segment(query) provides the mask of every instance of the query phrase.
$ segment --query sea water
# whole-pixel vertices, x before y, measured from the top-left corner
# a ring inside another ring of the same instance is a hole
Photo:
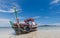
[[[47,26],[49,27],[39,27],[36,29],[41,30],[60,30],[60,26],[51,27]]]

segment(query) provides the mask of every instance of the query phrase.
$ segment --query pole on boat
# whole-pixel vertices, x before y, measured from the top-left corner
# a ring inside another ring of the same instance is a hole
[[[14,7],[14,12],[16,20],[17,22],[17,11],[15,5]]]
[[[16,23],[20,23],[19,22],[17,11],[15,6],[14,8],[15,17],[16,19]]]
[[[16,17],[16,22],[18,26],[18,32],[20,35],[20,29],[19,31],[20,27],[19,24],[19,20],[17,16],[17,12],[16,7],[14,7],[15,19]]]

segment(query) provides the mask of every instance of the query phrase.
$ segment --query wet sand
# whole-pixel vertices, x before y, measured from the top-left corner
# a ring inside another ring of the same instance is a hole
[[[60,30],[37,30],[39,31],[35,31],[27,34],[17,35],[9,34],[5,33],[3,36],[3,34],[1,35],[0,33],[0,38],[60,38]]]

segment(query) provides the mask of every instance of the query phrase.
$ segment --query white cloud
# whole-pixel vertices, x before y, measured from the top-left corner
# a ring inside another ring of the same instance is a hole
[[[60,0],[52,0],[54,1],[50,2],[50,4],[57,4]]]
[[[60,12],[59,11],[55,12],[59,14]]]
[[[11,20],[7,19],[1,19],[0,17],[0,27],[9,27],[10,26],[9,21]]]
[[[51,23],[51,24],[47,24],[47,25],[57,25],[57,26],[60,26],[60,23]],[[46,25],[46,24],[45,25]]]
[[[0,19],[0,23],[7,23],[11,20],[8,19]]]
[[[48,24],[42,24],[38,23],[38,25],[53,25],[60,26],[60,23],[56,23]]]
[[[54,0],[50,2],[51,7],[50,5],[49,9],[54,9],[52,8],[56,9],[56,6],[57,8],[60,4],[60,0]]]
[[[11,10],[0,10],[0,12],[9,13],[13,13],[14,11],[14,9],[9,9]],[[19,11],[21,10],[16,10]]]
[[[41,25],[47,25],[45,24],[38,23],[39,27]]]
[[[12,9],[8,10],[0,10],[0,12],[4,12],[13,13],[15,11]]]
[[[51,25],[60,25],[60,23],[54,23]]]
[[[10,7],[14,6],[19,7],[19,6],[16,2],[16,0],[0,0],[0,7],[9,9]]]
[[[12,12],[10,13],[14,12],[13,7],[14,6],[16,6],[17,9],[21,11],[21,7],[18,5],[16,1],[18,0],[0,0],[0,12],[10,12],[8,13]]]
[[[46,18],[50,18],[48,17],[43,17]]]
[[[36,17],[32,17],[35,19],[40,18],[40,16],[34,16]]]
[[[10,22],[9,24],[10,19],[0,18],[0,27],[11,27]],[[20,21],[20,23],[24,23],[24,21]],[[15,23],[16,23],[16,21],[12,21]]]
[[[37,25],[41,25],[39,22]]]
[[[21,16],[17,17],[21,20],[21,19],[25,19],[26,17]]]

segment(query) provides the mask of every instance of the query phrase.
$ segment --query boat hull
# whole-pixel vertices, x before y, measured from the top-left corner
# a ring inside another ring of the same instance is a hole
[[[13,28],[15,32],[15,33],[19,35],[19,34],[23,34],[35,31],[37,30],[37,27],[33,27],[24,29],[24,28],[13,27]]]

